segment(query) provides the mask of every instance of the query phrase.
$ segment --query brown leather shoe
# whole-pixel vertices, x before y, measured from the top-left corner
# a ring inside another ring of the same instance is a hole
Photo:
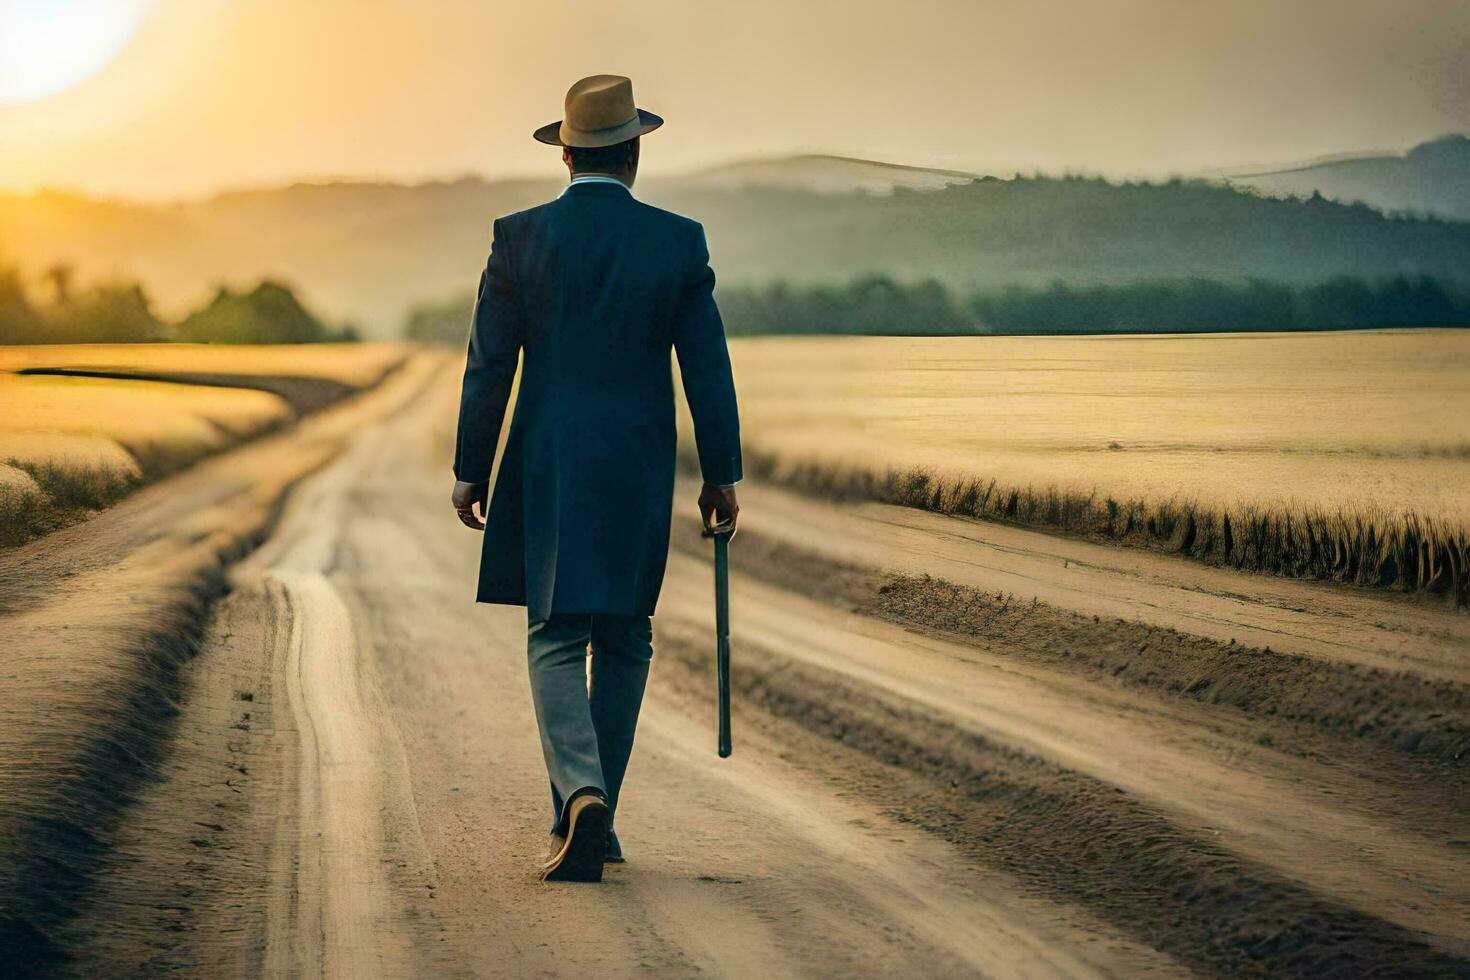
[[[560,848],[544,865],[541,872],[542,879],[548,881],[596,882],[602,880],[604,859],[607,851],[607,835],[611,820],[611,813],[604,800],[594,793],[585,793],[574,798],[568,806],[567,823],[567,835]]]

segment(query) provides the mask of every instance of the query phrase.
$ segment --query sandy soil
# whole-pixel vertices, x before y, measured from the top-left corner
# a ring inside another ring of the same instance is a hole
[[[52,934],[76,974],[491,976],[568,974],[1002,976],[1338,974],[1450,975],[1470,971],[1470,880],[1459,738],[1465,730],[1466,617],[1398,597],[1211,571],[1192,563],[888,507],[823,505],[755,485],[741,488],[747,532],[734,544],[735,758],[721,762],[713,749],[709,563],[683,516],[660,610],[654,676],[618,826],[629,859],[600,886],[548,886],[535,881],[550,806],[525,680],[523,611],[470,603],[478,542],[449,515],[442,439],[455,398],[454,367],[442,364],[436,384],[359,423],[337,459],[294,487],[270,536],[232,572],[193,657],[182,665],[153,779],[138,787],[85,900]],[[1357,716],[1379,701],[1390,715]]]
[[[224,569],[265,535],[278,517],[286,490],[332,459],[365,422],[412,400],[441,362],[421,357],[365,397],[320,413],[290,431],[202,463],[185,473],[143,489],[93,519],[0,554],[0,633],[4,647],[0,707],[0,942],[14,961],[51,948],[50,930],[78,904],[107,850],[119,810],[170,756],[170,731],[182,694],[182,668],[195,649],[212,599],[223,590]]]

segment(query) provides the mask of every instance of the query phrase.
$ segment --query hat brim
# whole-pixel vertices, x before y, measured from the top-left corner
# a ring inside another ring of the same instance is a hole
[[[640,108],[636,111],[637,118],[617,127],[602,130],[582,131],[571,129],[564,129],[562,121],[550,123],[534,131],[533,136],[537,141],[551,145],[591,148],[615,145],[656,130],[663,124],[664,118]]]

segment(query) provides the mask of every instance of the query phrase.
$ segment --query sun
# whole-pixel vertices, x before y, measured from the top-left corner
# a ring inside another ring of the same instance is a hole
[[[62,92],[93,76],[109,65],[131,40],[153,0],[0,0],[0,105],[32,102]]]

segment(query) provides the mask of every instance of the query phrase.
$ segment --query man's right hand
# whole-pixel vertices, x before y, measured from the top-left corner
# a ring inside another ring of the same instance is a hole
[[[488,481],[479,485],[457,480],[452,493],[452,504],[459,518],[464,525],[474,530],[483,530],[484,526],[483,519],[486,514],[488,494]],[[479,517],[475,513],[475,505],[479,506]]]
[[[717,526],[722,530],[734,530],[738,518],[739,508],[734,487],[722,488],[706,483],[702,487],[698,500],[699,509],[705,530],[710,532]]]

